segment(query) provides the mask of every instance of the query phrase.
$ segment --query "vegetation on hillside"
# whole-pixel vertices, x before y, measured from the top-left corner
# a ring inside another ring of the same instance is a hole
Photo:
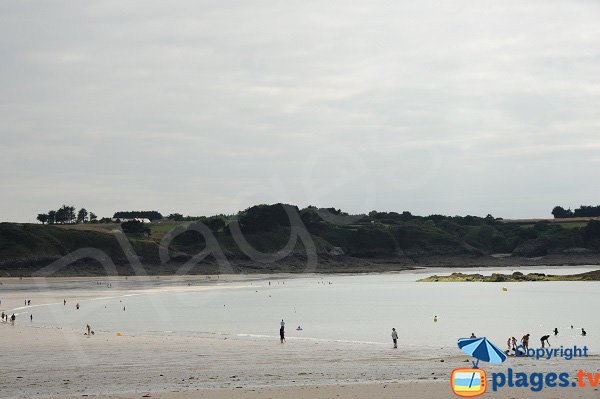
[[[142,218],[146,218],[152,221],[155,220],[159,220],[163,218],[162,214],[157,211],[120,211],[114,213],[113,218],[116,219],[127,219]]]
[[[285,247],[292,233],[305,232],[304,239],[296,239],[292,256],[306,257],[305,244],[313,245],[321,259],[357,259],[408,260],[417,263],[426,258],[468,257],[476,259],[486,255],[501,254],[529,258],[540,257],[551,254],[587,254],[600,252],[600,220],[566,226],[546,221],[534,223],[506,223],[489,215],[485,217],[432,215],[417,216],[407,212],[402,213],[373,211],[366,215],[351,215],[335,208],[320,209],[312,206],[302,209],[289,205],[275,204],[253,206],[233,216],[198,217],[193,221],[182,221],[178,214],[172,219],[155,220],[151,225],[137,222],[96,224],[88,223],[62,225],[0,224],[0,266],[20,263],[43,265],[43,259],[52,259],[85,247],[96,248],[110,254],[115,263],[127,260],[114,235],[115,230],[124,231],[140,259],[149,264],[159,264],[161,247],[166,245],[169,257],[183,262],[198,253],[206,246],[204,234],[213,234],[221,250],[230,259],[249,260],[249,255],[243,248],[237,232],[241,231],[243,237],[257,252],[274,253]],[[141,212],[122,212],[119,216],[154,217],[158,215]]]
[[[43,224],[63,224],[86,223],[88,222],[93,223],[97,223],[97,216],[92,212],[88,212],[85,208],[81,208],[76,214],[76,208],[73,206],[62,205],[58,210],[51,210],[46,213],[42,213],[37,215],[36,219]]]
[[[562,218],[585,217],[600,217],[600,206],[586,206],[582,205],[574,210],[569,209],[565,209],[560,206],[553,207],[552,214],[555,218]]]

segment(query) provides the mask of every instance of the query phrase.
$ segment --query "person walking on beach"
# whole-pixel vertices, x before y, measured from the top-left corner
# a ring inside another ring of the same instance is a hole
[[[512,342],[512,349],[516,351],[517,344],[517,340],[514,336],[511,338]]]
[[[280,328],[280,342],[283,344],[285,341],[285,336],[284,327],[283,324]]]
[[[585,337],[587,334],[587,333],[584,329],[583,327],[582,330],[581,335]]]
[[[16,317],[14,313],[13,313],[10,319],[11,321],[11,325],[14,325]]]
[[[90,336],[91,334],[91,328],[89,324],[86,325],[87,331],[87,335]]]
[[[80,306],[78,302],[76,305],[76,309],[79,310]]]
[[[392,328],[392,331],[391,336],[393,341],[394,349],[397,349],[397,345],[398,335],[395,329],[396,328]]]
[[[554,335],[557,336],[559,332],[557,328],[555,328],[554,331]]]
[[[545,343],[547,343],[549,348],[551,346],[549,342],[549,335],[543,335],[540,340],[541,342],[542,348],[545,348]]]
[[[474,335],[473,331],[470,337],[471,339],[476,338],[475,333]]]
[[[33,315],[31,314],[30,314],[30,321],[31,323],[33,319]]]
[[[527,351],[529,346],[529,342],[530,334],[527,334],[522,337],[521,342],[525,350],[526,351]]]
[[[66,299],[64,299],[63,302],[64,306],[66,306]]]
[[[285,323],[283,319],[282,319],[280,324],[282,329],[284,329],[285,325]]]

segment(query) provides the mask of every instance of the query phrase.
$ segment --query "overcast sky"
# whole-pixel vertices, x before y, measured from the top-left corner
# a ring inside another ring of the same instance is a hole
[[[37,214],[67,203],[108,217],[117,210],[147,209],[196,215],[234,212],[257,203],[287,202],[299,205],[334,206],[353,213],[381,210],[508,217],[547,217],[554,205],[600,204],[600,1],[320,1],[52,1],[0,1],[0,181],[2,185],[0,221],[34,221]]]

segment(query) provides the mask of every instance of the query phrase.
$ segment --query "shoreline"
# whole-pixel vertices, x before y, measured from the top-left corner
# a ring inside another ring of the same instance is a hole
[[[524,270],[545,268],[555,270],[574,268],[600,268],[600,264],[588,263],[570,263],[566,264],[546,263],[541,262],[533,264],[526,263],[502,264],[469,264],[457,266],[439,265],[413,265],[412,267],[400,266],[396,269],[352,271],[322,271],[300,272],[255,272],[241,271],[237,273],[196,274],[120,275],[56,275],[44,277],[40,276],[0,276],[0,287],[5,283],[17,284],[48,280],[55,282],[72,283],[96,280],[111,282],[178,282],[209,281],[213,283],[224,282],[230,282],[230,278],[234,280],[263,281],[269,279],[274,280],[326,276],[349,276],[395,274],[400,273],[416,273],[421,274],[430,273],[451,273],[463,269],[471,271],[478,268],[486,270],[522,269]]]
[[[228,265],[233,274],[258,275],[293,275],[309,273],[322,274],[356,274],[394,272],[412,270],[423,268],[466,268],[535,266],[542,267],[556,266],[560,267],[585,265],[600,266],[600,253],[570,254],[556,253],[538,257],[483,255],[423,255],[410,257],[406,256],[390,258],[361,258],[342,256],[319,256],[317,263],[309,268],[305,257],[297,256],[290,256],[280,261],[266,264],[257,264],[251,260],[227,259]],[[102,265],[96,262],[78,261],[59,267],[50,274],[54,277],[81,277],[90,278],[127,276],[133,278],[137,272],[127,263],[119,263],[115,265],[117,274],[108,274]],[[5,260],[0,263],[0,279],[13,278],[39,277],[42,270],[61,258],[57,257],[50,260],[42,261],[38,258]],[[164,264],[146,263],[142,262],[143,272],[149,278],[164,276],[178,276],[184,263],[169,262]],[[204,261],[184,270],[187,276],[221,275],[222,267],[214,261]]]

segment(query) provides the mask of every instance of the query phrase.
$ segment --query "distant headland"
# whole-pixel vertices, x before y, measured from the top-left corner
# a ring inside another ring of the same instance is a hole
[[[250,273],[307,272],[307,263],[314,262],[309,271],[320,272],[380,272],[427,266],[461,267],[531,265],[600,265],[600,223],[596,216],[574,217],[577,212],[557,212],[556,218],[540,220],[506,220],[488,215],[484,217],[474,216],[414,215],[409,212],[388,212],[372,211],[367,214],[352,215],[335,208],[299,207],[279,204],[252,206],[234,215],[186,216],[177,213],[164,216],[159,211],[118,211],[110,217],[99,218],[92,212],[65,205],[54,211],[37,215],[42,224],[0,223],[0,276],[34,276],[40,269],[78,250],[93,248],[98,253],[102,253],[120,275],[136,274],[131,263],[141,263],[148,274],[170,274],[180,272],[183,264],[187,274],[212,274],[222,272],[224,262],[234,272]],[[99,260],[83,256],[64,263],[56,275],[101,275],[109,273]],[[586,214],[594,213],[597,207],[583,207]],[[203,249],[215,252],[198,258]]]

